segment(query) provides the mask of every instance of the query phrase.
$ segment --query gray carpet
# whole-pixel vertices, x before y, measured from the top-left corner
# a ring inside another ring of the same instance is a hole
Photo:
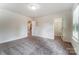
[[[1,44],[0,45],[0,55],[67,55],[68,53],[65,49],[61,43],[60,45],[60,42],[56,40],[43,38],[34,36],[30,37],[29,37],[17,40],[14,41]]]

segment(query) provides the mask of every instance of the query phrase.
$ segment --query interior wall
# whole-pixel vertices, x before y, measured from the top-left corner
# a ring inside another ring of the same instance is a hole
[[[1,43],[13,40],[20,38],[26,37],[27,35],[27,29],[25,28],[27,28],[25,23],[23,23],[27,21],[28,18],[29,20],[29,18],[19,14],[6,10],[0,9],[0,43]]]
[[[35,30],[33,34],[33,35],[42,37],[52,39],[54,39],[54,31],[53,22],[53,18],[50,16],[46,16],[44,17],[34,18],[34,19],[36,22]]]
[[[72,38],[72,10],[68,11],[65,15],[64,17],[63,15],[63,40],[69,42],[71,42]]]
[[[34,28],[36,28],[34,33],[33,34],[38,36],[47,37],[45,38],[50,38],[54,39],[54,23],[53,23],[56,18],[62,18],[64,23],[63,24],[63,40],[66,41],[70,42],[71,38],[72,31],[71,30],[71,24],[70,24],[72,20],[71,18],[72,18],[71,14],[71,10],[66,10],[64,11],[58,12],[51,15],[44,16],[42,17],[38,17],[34,19],[36,22],[36,27]],[[44,36],[41,35],[46,35]]]
[[[65,23],[63,24],[64,28],[63,30],[64,30],[63,36],[64,36],[63,40],[66,41],[70,41],[71,37],[72,36],[68,36],[71,34],[71,30],[70,27],[71,25],[69,21],[71,21],[71,15],[70,17],[71,12],[70,14],[71,10],[67,10],[55,13],[54,14],[41,17],[37,17],[33,19],[28,17],[26,17],[22,15],[16,13],[6,10],[4,10],[0,9],[0,23],[1,21],[0,25],[4,24],[3,25],[5,26],[0,26],[1,27],[5,27],[2,29],[0,29],[0,43],[8,41],[15,40],[19,38],[26,37],[27,35],[27,21],[29,20],[33,20],[34,25],[33,26],[33,30],[31,31],[33,31],[32,35],[38,36],[46,38],[54,39],[54,22],[53,24],[54,20],[54,19],[62,17]],[[4,21],[4,20],[6,20],[5,24]],[[18,25],[17,24],[18,22],[19,24]],[[17,27],[16,28],[16,24],[17,26]],[[6,30],[3,30],[4,29]]]

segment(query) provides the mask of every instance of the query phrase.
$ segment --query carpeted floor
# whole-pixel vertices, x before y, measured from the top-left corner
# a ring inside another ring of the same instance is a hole
[[[1,44],[0,45],[0,55],[68,55],[68,53],[61,43],[56,39],[57,40],[43,38],[35,36],[31,36],[33,37],[28,37],[21,39],[10,42],[5,43]]]

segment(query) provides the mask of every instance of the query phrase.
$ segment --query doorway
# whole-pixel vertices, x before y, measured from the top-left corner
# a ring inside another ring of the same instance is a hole
[[[54,37],[61,37],[62,39],[63,35],[63,22],[62,18],[55,18],[54,21]]]
[[[27,23],[27,34],[28,36],[32,36],[32,21],[29,20]]]

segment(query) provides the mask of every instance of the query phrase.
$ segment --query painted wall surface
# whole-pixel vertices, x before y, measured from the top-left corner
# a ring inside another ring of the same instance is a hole
[[[63,15],[63,37],[64,41],[70,42],[72,39],[72,10],[68,11],[65,15],[64,17]]]
[[[72,30],[71,32],[72,28],[71,30],[72,23],[71,25],[72,18],[71,20],[72,16],[71,15],[71,10],[64,10],[66,11],[62,11],[54,14],[41,17],[39,17],[35,18],[36,24],[36,28],[34,33],[33,34],[37,36],[40,36],[54,39],[54,23],[53,23],[56,18],[62,18],[63,20],[63,40],[66,41],[70,42],[71,38]],[[49,29],[48,30],[48,28],[49,28]],[[46,36],[43,36],[44,35]]]
[[[36,22],[35,30],[33,34],[33,35],[43,37],[45,38],[54,39],[54,33],[53,20],[51,16],[46,16],[44,17],[36,18],[34,19]]]
[[[25,23],[24,22],[29,18],[24,16],[23,16],[19,14],[12,12],[11,12],[7,10],[0,9],[0,43],[7,42],[8,41],[15,40],[19,38],[21,38],[27,36],[27,29],[25,28],[27,28]]]
[[[71,37],[72,36],[68,36],[71,35],[71,30],[70,26],[72,25],[70,23],[71,19],[71,15],[70,17],[71,13],[70,14],[71,10],[69,10],[58,12],[54,14],[41,17],[34,18],[34,19],[27,17],[24,16],[7,10],[1,10],[0,8],[0,43],[4,42],[19,39],[17,38],[27,37],[27,21],[29,20],[33,20],[33,24],[34,22],[33,26],[33,30],[31,31],[33,31],[32,35],[38,36],[46,38],[54,39],[54,22],[53,24],[54,20],[54,19],[62,17],[65,23],[63,24],[64,28],[63,31],[64,29],[63,36],[64,36],[63,40],[66,41],[70,41]]]

